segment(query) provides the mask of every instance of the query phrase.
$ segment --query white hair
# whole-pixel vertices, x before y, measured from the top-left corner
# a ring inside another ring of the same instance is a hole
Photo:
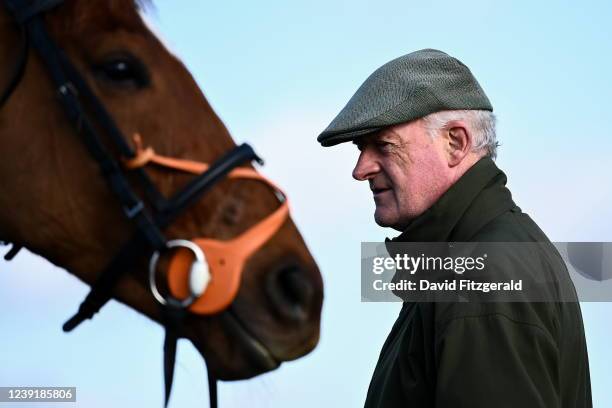
[[[473,137],[472,147],[472,151],[495,159],[497,155],[497,148],[499,145],[496,138],[496,129],[495,131],[496,117],[492,112],[485,110],[450,110],[432,113],[422,118],[425,127],[431,137],[437,136],[441,130],[446,129],[450,122],[460,120],[466,122],[467,126]]]

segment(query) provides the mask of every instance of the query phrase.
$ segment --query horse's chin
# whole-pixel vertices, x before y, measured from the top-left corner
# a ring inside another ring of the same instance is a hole
[[[252,334],[235,314],[231,309],[220,315],[226,333],[230,334],[232,338],[244,352],[246,360],[250,365],[253,371],[240,373],[236,378],[226,378],[229,380],[236,380],[249,378],[265,372],[271,371],[279,367],[282,362],[275,358],[269,348]]]
[[[212,339],[204,333],[200,335],[196,334],[196,338],[192,340],[194,345],[206,360],[207,368],[217,379],[226,381],[243,380],[274,370],[280,366],[282,362],[275,357],[267,346],[253,335],[230,309],[217,316],[217,320],[222,327],[223,339],[216,338]],[[210,344],[211,340],[215,343]]]

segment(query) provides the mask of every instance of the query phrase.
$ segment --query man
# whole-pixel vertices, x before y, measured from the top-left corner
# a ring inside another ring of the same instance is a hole
[[[426,49],[409,54],[387,63],[372,74],[317,140],[325,147],[352,140],[361,152],[352,174],[355,179],[368,182],[376,205],[374,217],[378,225],[402,231],[394,242],[550,242],[537,225],[514,204],[506,185],[506,176],[494,164],[497,147],[493,109],[483,90],[465,65],[441,51]],[[455,303],[405,302],[381,351],[366,398],[365,408],[448,407],[484,408],[495,407],[547,407],[580,408],[592,406],[587,352],[579,303],[575,302],[475,302]],[[570,279],[553,246],[545,246],[543,254],[514,260],[513,266],[540,273],[561,272],[562,279]]]

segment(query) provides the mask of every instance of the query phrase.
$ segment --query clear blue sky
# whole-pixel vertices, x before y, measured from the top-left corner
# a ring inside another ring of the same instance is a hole
[[[292,211],[323,272],[326,288],[321,343],[311,355],[251,381],[221,384],[221,407],[355,407],[361,406],[378,353],[400,305],[360,303],[359,268],[360,242],[378,240],[395,234],[376,227],[372,219],[373,206],[368,189],[349,177],[357,153],[351,145],[322,150],[314,139],[373,70],[390,59],[421,48],[437,48],[454,55],[470,67],[491,99],[499,120],[499,166],[506,171],[516,201],[556,241],[612,241],[612,192],[608,166],[612,140],[608,119],[612,89],[612,52],[611,3],[602,1],[506,1],[424,2],[398,1],[219,2],[158,0],[151,19],[172,49],[185,61],[206,95],[237,140],[251,142],[268,161],[264,172],[285,187],[292,200]],[[81,407],[162,406],[161,328],[116,302],[69,336],[61,333],[60,325],[75,308],[88,289],[63,271],[31,255],[22,253],[13,264],[0,262],[0,362],[0,385],[77,385]],[[612,304],[583,304],[591,367],[595,407],[612,407],[612,385],[608,370],[612,363],[610,350]],[[181,343],[172,407],[206,406],[207,395],[201,359],[188,342]]]

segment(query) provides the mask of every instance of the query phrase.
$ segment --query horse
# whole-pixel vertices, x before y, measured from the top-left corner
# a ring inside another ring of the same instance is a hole
[[[0,109],[0,186],[0,239],[40,255],[92,286],[99,279],[101,271],[126,244],[137,229],[122,213],[99,168],[78,136],[80,123],[75,130],[58,102],[58,90],[54,88],[40,56],[30,48],[26,50],[27,63]],[[126,142],[138,150],[144,142],[159,155],[185,161],[213,163],[236,146],[227,129],[211,107],[186,68],[163,44],[150,29],[142,17],[144,4],[135,0],[66,0],[44,12],[42,18],[49,34],[108,112],[123,135],[139,135]],[[189,339],[205,359],[209,373],[222,380],[246,379],[277,368],[282,362],[296,359],[312,351],[318,343],[323,292],[322,278],[317,265],[293,221],[288,216],[268,240],[249,257],[243,267],[236,295],[227,307],[210,314],[187,313],[177,330],[177,336]],[[267,185],[248,178],[227,177],[214,185],[203,198],[181,213],[163,231],[168,238],[210,237],[222,241],[237,237],[279,208],[278,193]],[[137,253],[134,260],[112,288],[112,297],[157,322],[163,323],[163,315],[150,289],[146,253]],[[23,39],[10,13],[0,5],[0,92],[6,86],[18,61]],[[147,165],[143,169],[163,196],[170,196],[191,180],[193,176],[173,169]],[[98,124],[102,142],[118,163],[123,159]],[[143,193],[134,173],[126,171],[126,180],[139,193]],[[162,256],[158,269],[165,269],[173,261]]]

